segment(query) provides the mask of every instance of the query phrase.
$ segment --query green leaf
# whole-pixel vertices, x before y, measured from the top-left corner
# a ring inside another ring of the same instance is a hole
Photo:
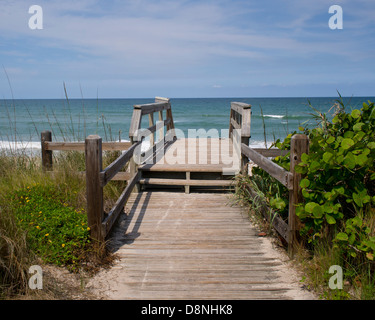
[[[323,209],[324,207],[324,212],[328,213],[332,213],[333,211],[332,203],[330,202],[326,202],[325,204],[324,202]]]
[[[314,202],[308,202],[305,206],[305,211],[309,213],[313,213],[313,209],[317,206],[318,206],[318,204]]]
[[[310,182],[309,180],[305,178],[306,179],[302,179],[300,183],[301,188],[305,188],[309,187],[310,183]]]
[[[339,116],[337,115],[332,119],[332,123],[335,124],[339,122],[340,120]]]
[[[344,165],[350,169],[353,169],[354,168],[356,164],[356,160],[354,155],[350,152],[348,152],[348,153],[345,157],[343,163]]]
[[[272,198],[270,201],[270,205],[275,208],[281,210],[285,208],[286,206],[286,204],[284,200],[280,198]]]
[[[360,122],[358,123],[353,126],[353,130],[356,131],[361,131],[363,126],[366,125],[362,122]]]
[[[313,208],[313,213],[314,217],[320,219],[318,218],[322,218],[324,212],[322,207],[318,204]]]
[[[331,136],[327,139],[327,143],[330,144],[334,142],[335,141],[335,137]]]
[[[371,149],[375,149],[375,142],[369,142],[367,145],[367,147]]]
[[[331,216],[327,214],[325,215],[326,217],[327,223],[330,224],[335,224],[336,222],[336,220]]]
[[[314,172],[318,170],[321,166],[319,162],[314,160],[310,165],[309,170],[310,168],[310,172]]]
[[[355,156],[355,161],[357,165],[362,166],[367,162],[368,158],[365,154],[359,154],[361,155]]]
[[[344,138],[341,143],[342,148],[345,150],[346,150],[353,146],[354,145],[354,141],[350,138]]]
[[[323,161],[327,163],[329,163],[333,157],[333,154],[329,152],[325,152],[323,155]]]
[[[347,241],[348,239],[348,235],[346,233],[342,232],[341,232],[336,235],[336,239],[342,241]]]
[[[352,197],[353,197],[354,202],[356,203],[358,207],[363,207],[363,203],[361,195],[356,193],[353,193]]]
[[[357,109],[353,109],[355,110],[352,110],[351,115],[355,120],[356,118],[360,117],[361,113],[361,111]]]
[[[304,153],[301,155],[301,161],[306,163],[307,161],[308,163],[309,158],[308,154]]]

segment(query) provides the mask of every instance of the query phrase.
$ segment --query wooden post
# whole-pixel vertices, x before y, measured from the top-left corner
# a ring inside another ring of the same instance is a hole
[[[185,185],[185,193],[188,194],[190,193],[190,183],[189,185],[190,181],[190,172],[186,172],[186,177],[187,185]]]
[[[52,150],[47,150],[45,144],[45,142],[51,142],[52,140],[52,135],[50,131],[44,131],[42,132],[41,133],[41,145],[42,167],[44,171],[51,171],[52,169]]]
[[[248,146],[249,146],[250,139],[251,113],[251,107],[249,104],[248,106],[243,108],[242,110],[241,129],[241,144],[243,143]],[[248,174],[248,170],[247,165],[249,161],[249,159],[241,153],[241,164],[240,162],[241,168],[240,166],[241,171],[247,175]]]
[[[295,166],[301,162],[301,157],[303,153],[308,154],[309,145],[309,141],[307,136],[303,134],[296,134],[291,138],[290,157],[290,172],[293,173],[293,189],[289,193],[289,215],[288,219],[289,229],[289,234],[288,251],[291,258],[293,258],[295,253],[298,246],[298,232],[300,228],[300,222],[298,218],[295,213],[296,211],[296,206],[303,201],[300,184],[301,178],[301,174],[295,172]]]
[[[103,196],[103,188],[100,181],[100,173],[102,170],[102,139],[97,135],[91,135],[86,138],[85,143],[86,174],[86,185],[87,207],[88,226],[90,229],[90,235],[93,240],[97,241],[98,246],[105,241],[105,236],[102,232],[101,225],[104,217]]]

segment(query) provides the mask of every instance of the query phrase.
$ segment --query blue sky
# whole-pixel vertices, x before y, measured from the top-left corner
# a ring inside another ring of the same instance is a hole
[[[158,96],[179,97],[290,97],[337,96],[337,90],[344,96],[375,96],[375,0],[369,0],[313,0],[245,0],[187,1],[173,0],[153,0],[111,1],[80,0],[49,1],[0,0],[0,97],[13,98],[64,98],[63,81],[71,98],[141,98]],[[336,4],[343,8],[343,30],[331,30],[327,24],[331,16],[328,12],[329,7]],[[33,30],[29,28],[29,7],[37,3],[43,10],[43,30]]]

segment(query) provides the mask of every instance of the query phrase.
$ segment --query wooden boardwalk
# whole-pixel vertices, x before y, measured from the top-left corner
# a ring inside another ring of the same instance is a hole
[[[120,257],[115,266],[102,272],[91,280],[91,286],[111,299],[187,299],[281,299],[296,298],[296,294],[304,296],[298,285],[298,279],[291,280],[289,271],[267,239],[260,237],[241,208],[230,204],[231,195],[226,192],[233,187],[233,177],[240,172],[247,175],[249,158],[285,186],[289,191],[289,210],[288,223],[276,215],[270,222],[288,244],[289,253],[293,256],[298,226],[295,208],[301,201],[300,175],[294,169],[304,153],[308,153],[308,138],[303,135],[292,136],[290,150],[256,150],[249,147],[251,106],[240,102],[231,102],[228,137],[209,137],[215,130],[183,139],[177,139],[170,101],[165,98],[156,98],[154,103],[134,106],[129,133],[130,143],[102,143],[102,139],[96,135],[87,136],[84,144],[74,143],[52,143],[51,132],[43,132],[41,138],[43,169],[52,170],[52,151],[59,149],[85,150],[87,214],[91,237],[100,244],[109,239],[109,244]],[[109,212],[104,212],[103,189],[111,180],[129,180],[126,187]],[[102,150],[126,150],[106,168],[102,168]],[[284,169],[267,158],[290,153],[290,172]],[[144,128],[143,117],[148,118],[148,128]],[[148,149],[143,151],[144,141],[149,143]]]
[[[120,258],[115,267],[105,273],[103,277],[107,282],[107,286],[99,280],[99,286],[110,299],[199,299],[287,299],[288,286],[281,281],[279,269],[281,262],[276,257],[267,255],[264,246],[265,239],[260,237],[241,208],[230,204],[231,195],[222,193],[194,193],[149,191],[131,195],[125,209],[127,214],[120,215],[118,224],[113,228],[111,245]]]

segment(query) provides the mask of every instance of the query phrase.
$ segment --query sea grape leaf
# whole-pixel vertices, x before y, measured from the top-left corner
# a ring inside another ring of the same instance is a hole
[[[351,115],[354,119],[358,119],[356,118],[360,117],[361,113],[361,111],[357,109],[353,109],[355,110],[352,110]]]
[[[327,214],[325,216],[328,224],[334,224],[336,223],[336,219],[335,221],[334,217],[331,216]]]
[[[341,232],[336,235],[336,239],[342,241],[347,241],[348,239],[348,235],[346,233],[342,232]]]
[[[354,145],[354,141],[350,138],[344,138],[341,143],[342,148],[345,150],[346,150],[353,146]]]

